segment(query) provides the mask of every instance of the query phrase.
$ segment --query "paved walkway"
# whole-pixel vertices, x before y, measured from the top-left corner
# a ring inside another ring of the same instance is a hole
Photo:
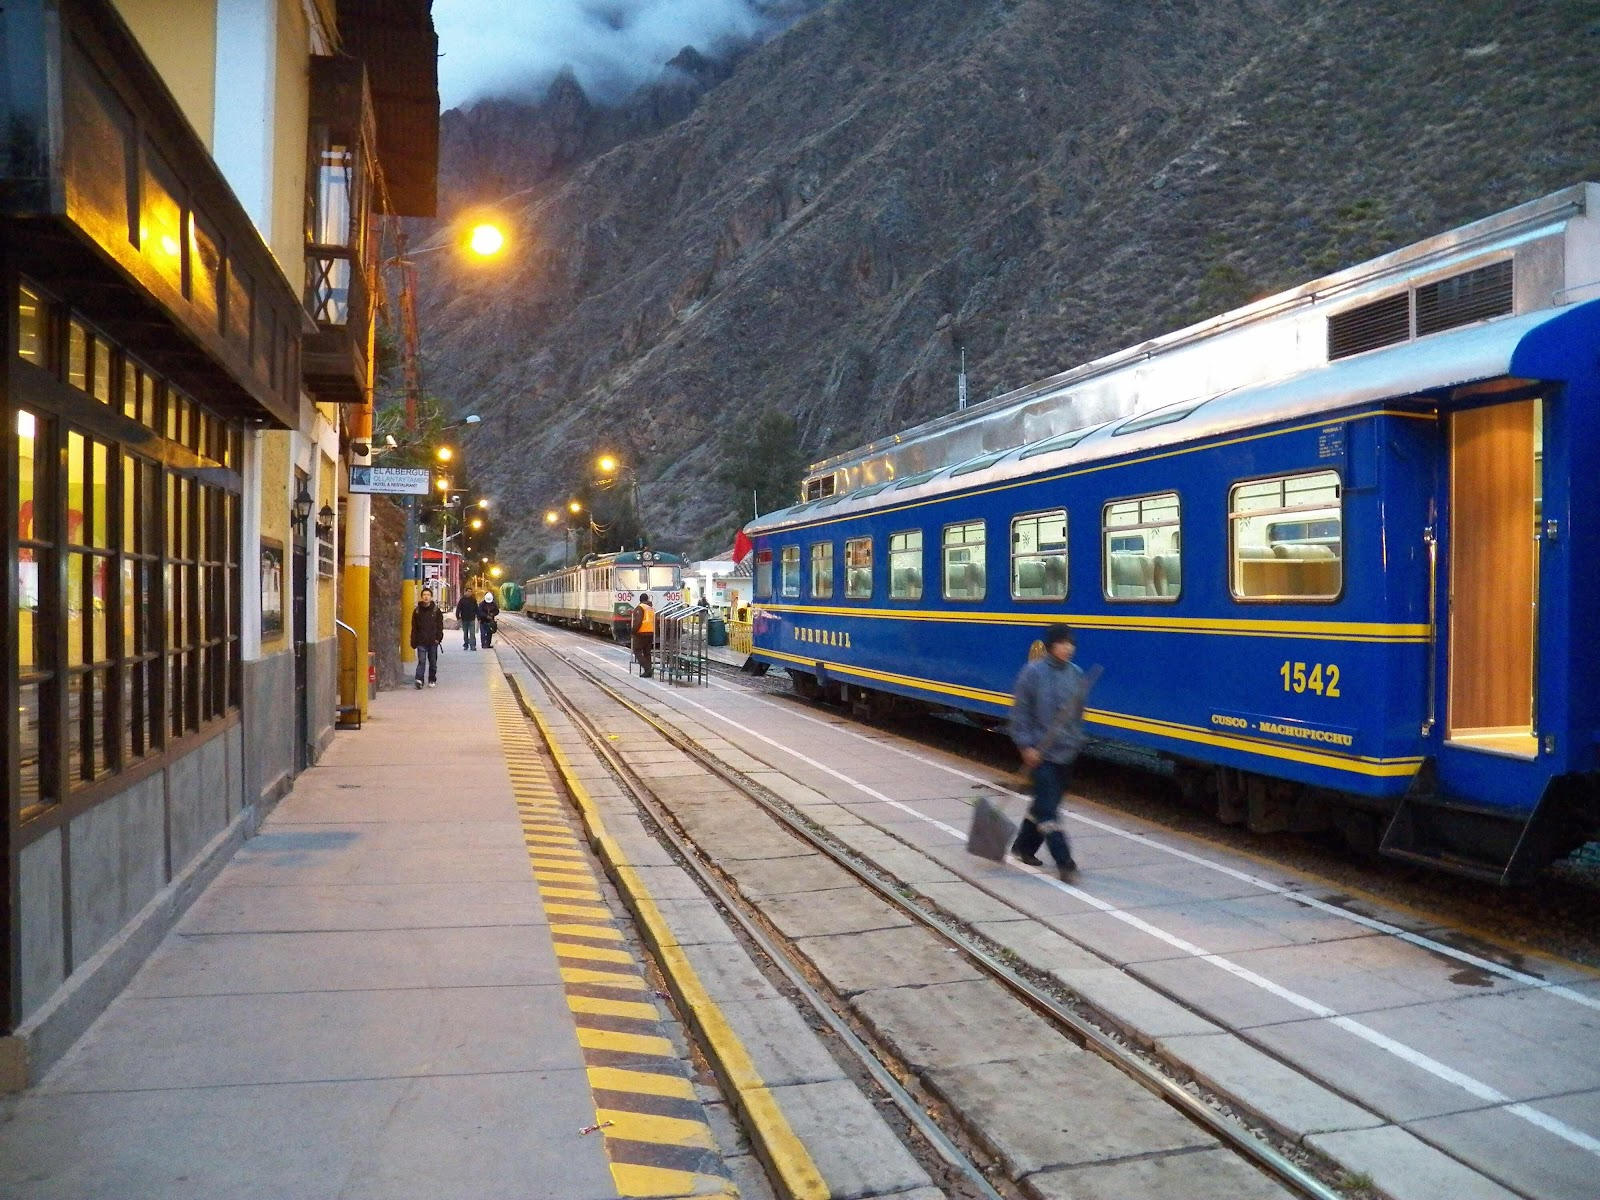
[[[0,1102],[0,1195],[36,1198],[382,1198],[612,1197],[618,1194],[604,1138],[579,1135],[596,1117],[596,1102],[525,837],[524,766],[515,798],[490,695],[492,654],[466,654],[449,644],[437,688],[383,694],[364,730],[342,734],[192,908],[120,998],[38,1087]]]

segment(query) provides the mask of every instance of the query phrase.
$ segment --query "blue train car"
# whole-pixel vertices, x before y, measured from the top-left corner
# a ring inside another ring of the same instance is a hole
[[[829,465],[821,478],[846,485],[755,522],[754,657],[789,671],[803,692],[898,697],[998,720],[1008,711],[1012,681],[1048,622],[1065,620],[1079,631],[1079,660],[1106,666],[1086,717],[1093,733],[1170,759],[1187,785],[1214,796],[1221,816],[1263,829],[1337,827],[1355,844],[1484,878],[1511,882],[1593,836],[1600,825],[1600,640],[1588,627],[1600,595],[1600,564],[1588,536],[1600,489],[1600,306],[1598,278],[1600,189],[1588,184],[1086,368]],[[907,471],[986,427],[1003,441],[947,466]],[[1072,427],[1087,403],[1111,418]],[[1043,436],[1017,439],[1018,409]]]

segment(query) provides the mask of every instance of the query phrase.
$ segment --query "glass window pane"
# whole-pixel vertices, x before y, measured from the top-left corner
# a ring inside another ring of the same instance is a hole
[[[157,382],[151,375],[140,373],[140,421],[152,430],[160,428],[160,414],[158,410],[158,399]]]
[[[1179,498],[1174,492],[1115,502],[1103,509],[1104,587],[1106,598],[1117,600],[1172,600],[1181,595],[1181,534]]]
[[[918,530],[889,535],[890,595],[892,599],[920,599],[923,592],[922,532]]]
[[[87,391],[88,386],[88,355],[89,335],[85,327],[78,321],[72,320],[69,325],[68,368],[67,382],[78,389]]]
[[[89,535],[85,522],[89,499],[85,485],[85,440],[80,433],[68,431],[67,494],[67,542],[81,546]]]
[[[757,552],[757,559],[754,576],[753,594],[758,598],[770,597],[772,593],[773,577],[773,568],[772,553],[770,549],[762,549]]]
[[[91,525],[89,544],[97,548],[111,549],[109,512],[111,503],[109,469],[109,447],[104,443],[94,440],[90,445],[90,480],[91,484],[89,517]]]
[[[781,588],[783,597],[798,597],[800,593],[800,549],[797,545],[782,547],[781,576]]]
[[[18,410],[16,422],[18,445],[17,469],[19,537],[24,540],[50,540],[50,524],[45,473],[49,455],[48,424],[39,420],[30,411]]]
[[[76,788],[86,781],[92,768],[92,761],[86,763],[84,753],[89,736],[85,729],[85,719],[91,707],[90,688],[87,672],[69,676],[67,692],[67,720],[65,737],[68,753],[68,778],[71,787]]]
[[[814,544],[811,549],[811,593],[814,598],[831,598],[833,594],[833,544],[828,542]]]
[[[122,382],[122,407],[123,415],[134,420],[141,420],[139,408],[140,386],[140,373],[131,363],[124,362]]]
[[[943,593],[945,598],[955,600],[982,600],[986,593],[986,577],[985,526],[983,522],[972,522],[946,527],[943,533]]]
[[[19,801],[24,813],[44,801],[46,794],[43,788],[41,750],[41,718],[47,704],[48,685],[30,684],[19,688],[19,758],[20,778]]]
[[[47,352],[48,311],[41,296],[26,286],[20,286],[18,296],[18,356],[42,367],[48,367]]]
[[[24,548],[19,550],[17,570],[19,600],[15,643],[19,670],[24,673],[36,668],[50,669],[52,665],[46,651],[48,624],[41,611],[41,579],[48,579],[53,557],[49,551]]]
[[[1235,485],[1230,494],[1231,589],[1235,599],[1264,601],[1333,600],[1342,593],[1342,515],[1340,479],[1336,471],[1325,471]]]
[[[124,763],[136,759],[144,754],[147,748],[146,738],[147,732],[147,696],[144,685],[144,663],[134,663],[125,667],[122,672],[122,756]]]
[[[871,598],[873,591],[872,558],[872,543],[870,538],[849,539],[846,543],[846,597],[851,598]]]
[[[110,405],[112,396],[112,368],[111,347],[105,340],[95,337],[92,341],[93,352],[92,371],[92,391],[95,398],[101,402]]]
[[[110,659],[108,604],[111,600],[112,560],[106,557],[88,558],[86,569],[90,587],[88,601],[88,627],[85,650],[87,662],[102,662]]]
[[[1067,593],[1067,548],[1066,539],[1067,517],[1065,509],[1016,517],[1012,523],[1012,597],[1021,600],[1063,600]]]

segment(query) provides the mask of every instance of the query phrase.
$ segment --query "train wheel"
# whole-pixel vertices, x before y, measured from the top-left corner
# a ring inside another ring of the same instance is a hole
[[[808,672],[790,670],[790,675],[793,687],[797,694],[809,701],[816,701],[821,694],[821,688],[815,676]]]

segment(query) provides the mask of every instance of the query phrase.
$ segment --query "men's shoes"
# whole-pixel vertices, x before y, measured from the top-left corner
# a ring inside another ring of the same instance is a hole
[[[1074,860],[1069,858],[1066,862],[1060,865],[1058,869],[1058,875],[1061,880],[1066,882],[1070,882],[1077,878],[1078,872],[1078,867]]]
[[[428,687],[433,688],[437,686],[436,681],[430,680]]]
[[[1043,866],[1042,860],[1034,855],[1028,854],[1016,853],[1017,860],[1026,865],[1034,867]]]
[[[420,678],[414,680],[415,687],[419,690],[423,688],[424,685],[422,680]]]

